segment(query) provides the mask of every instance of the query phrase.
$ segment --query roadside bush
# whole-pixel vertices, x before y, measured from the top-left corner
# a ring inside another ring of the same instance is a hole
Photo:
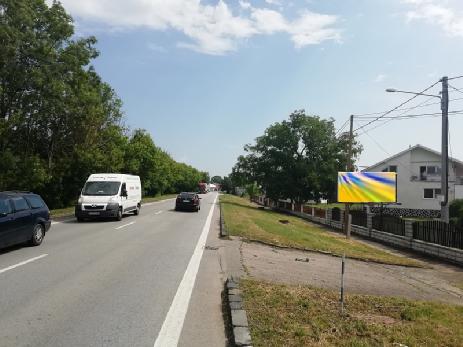
[[[457,199],[452,202],[449,207],[449,211],[450,219],[456,224],[460,226],[463,226],[463,199]]]

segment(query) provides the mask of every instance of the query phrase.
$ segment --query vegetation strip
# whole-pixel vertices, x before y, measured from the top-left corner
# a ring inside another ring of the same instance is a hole
[[[414,260],[387,252],[356,240],[346,240],[343,235],[328,232],[325,228],[321,227],[297,217],[285,215],[272,211],[262,209],[242,198],[229,195],[221,195],[220,199],[222,206],[225,226],[231,236],[240,236],[248,240],[256,240],[271,245],[328,253],[339,256],[344,254],[350,258],[387,264],[422,267],[421,263]],[[289,223],[282,223],[283,219]]]
[[[463,307],[424,301],[413,301],[400,298],[370,296],[366,295],[346,295],[346,314],[342,316],[339,309],[339,292],[314,288],[307,286],[286,286],[246,279],[240,282],[243,298],[243,305],[247,312],[252,339],[254,346],[404,346],[438,346],[459,347],[463,338]]]

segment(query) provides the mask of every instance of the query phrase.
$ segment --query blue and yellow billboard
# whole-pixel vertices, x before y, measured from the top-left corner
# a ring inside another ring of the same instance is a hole
[[[397,174],[394,172],[338,172],[338,202],[347,203],[393,203],[397,202]]]

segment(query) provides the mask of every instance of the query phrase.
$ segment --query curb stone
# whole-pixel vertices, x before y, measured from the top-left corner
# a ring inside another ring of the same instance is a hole
[[[252,347],[252,342],[248,322],[246,311],[243,309],[242,302],[241,292],[238,281],[232,277],[229,277],[226,282],[226,288],[228,301],[228,305],[230,310],[234,346],[243,346]]]
[[[220,203],[219,202],[220,210],[220,236],[223,237],[228,237],[229,235],[228,230],[226,228],[224,221],[222,208],[222,204]]]

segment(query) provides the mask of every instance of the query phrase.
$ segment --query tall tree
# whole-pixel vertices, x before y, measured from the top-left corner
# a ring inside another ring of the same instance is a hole
[[[327,198],[333,200],[335,196],[337,177],[337,172],[345,170],[347,161],[347,140],[345,136],[336,137],[333,119],[325,120],[315,116],[308,115],[302,110],[291,114],[288,120],[274,124],[267,128],[264,134],[256,139],[255,144],[245,146],[245,151],[249,154],[239,157],[232,173],[232,178],[239,183],[246,181],[250,183],[257,182],[269,197],[276,199],[281,198],[288,198],[298,202]],[[358,142],[354,140],[353,151],[354,158],[358,157],[362,148]]]

